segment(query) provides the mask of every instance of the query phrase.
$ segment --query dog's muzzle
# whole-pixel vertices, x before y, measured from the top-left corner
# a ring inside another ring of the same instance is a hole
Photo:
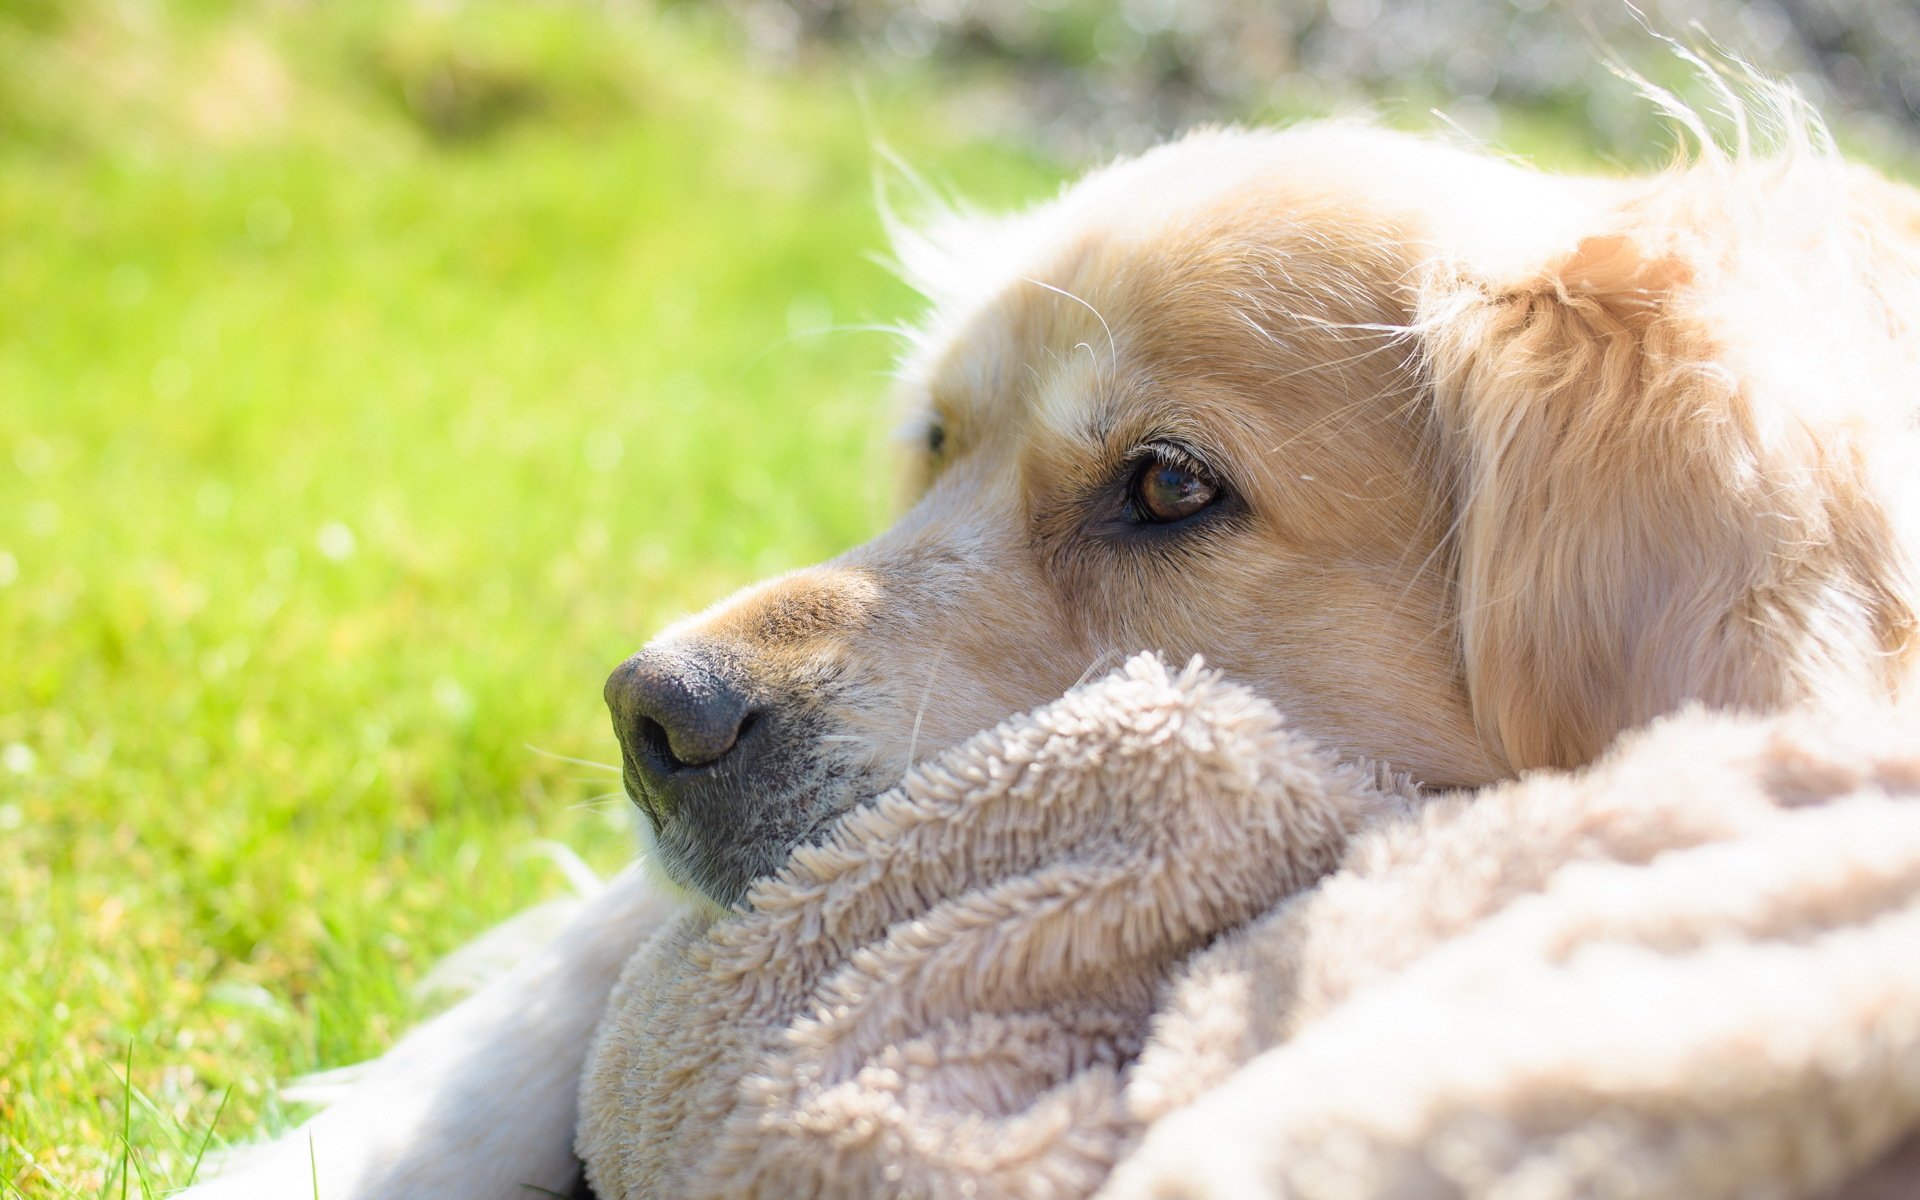
[[[781,803],[804,764],[797,758],[795,721],[756,689],[750,670],[724,646],[703,642],[642,650],[616,668],[606,683],[605,696],[622,750],[624,785],[653,828],[656,853],[671,876],[726,906],[737,902],[752,879],[771,872],[806,831],[806,823],[792,805]]]

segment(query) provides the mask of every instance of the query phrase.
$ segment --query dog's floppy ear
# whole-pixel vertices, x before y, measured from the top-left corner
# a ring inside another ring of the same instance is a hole
[[[1730,345],[1740,334],[1707,299],[1723,284],[1686,238],[1637,232],[1623,217],[1618,229],[1588,237],[1526,277],[1494,282],[1456,272],[1427,286],[1420,322],[1443,457],[1452,473],[1458,629],[1467,682],[1481,734],[1513,769],[1580,764],[1598,753],[1618,733],[1695,699],[1722,706],[1757,707],[1891,683],[1915,626],[1901,549],[1877,497],[1864,447],[1844,422],[1822,427],[1795,398],[1778,396]]]

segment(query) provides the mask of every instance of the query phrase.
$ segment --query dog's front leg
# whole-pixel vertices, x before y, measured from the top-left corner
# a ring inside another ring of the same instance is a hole
[[[620,874],[588,902],[550,945],[506,975],[414,1031],[360,1074],[342,1097],[295,1130],[268,1145],[238,1154],[216,1180],[189,1190],[177,1200],[522,1200],[543,1190],[565,1194],[579,1173],[573,1150],[578,1082],[593,1033],[620,970],[642,941],[681,905],[635,866]]]

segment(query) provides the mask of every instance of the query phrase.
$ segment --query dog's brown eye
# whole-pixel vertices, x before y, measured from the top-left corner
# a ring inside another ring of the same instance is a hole
[[[1144,523],[1167,524],[1180,521],[1192,516],[1214,503],[1220,493],[1219,487],[1193,467],[1156,453],[1144,461],[1133,479],[1131,501],[1138,519]]]
[[[932,423],[927,428],[925,438],[928,451],[933,457],[938,457],[944,449],[946,442],[946,431],[944,425],[937,423]]]

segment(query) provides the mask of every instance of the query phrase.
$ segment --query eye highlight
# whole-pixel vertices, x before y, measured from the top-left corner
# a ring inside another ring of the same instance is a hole
[[[1222,496],[1222,489],[1194,457],[1180,448],[1163,444],[1146,446],[1129,484],[1128,500],[1132,518],[1137,524],[1170,525],[1183,521],[1214,505]]]

